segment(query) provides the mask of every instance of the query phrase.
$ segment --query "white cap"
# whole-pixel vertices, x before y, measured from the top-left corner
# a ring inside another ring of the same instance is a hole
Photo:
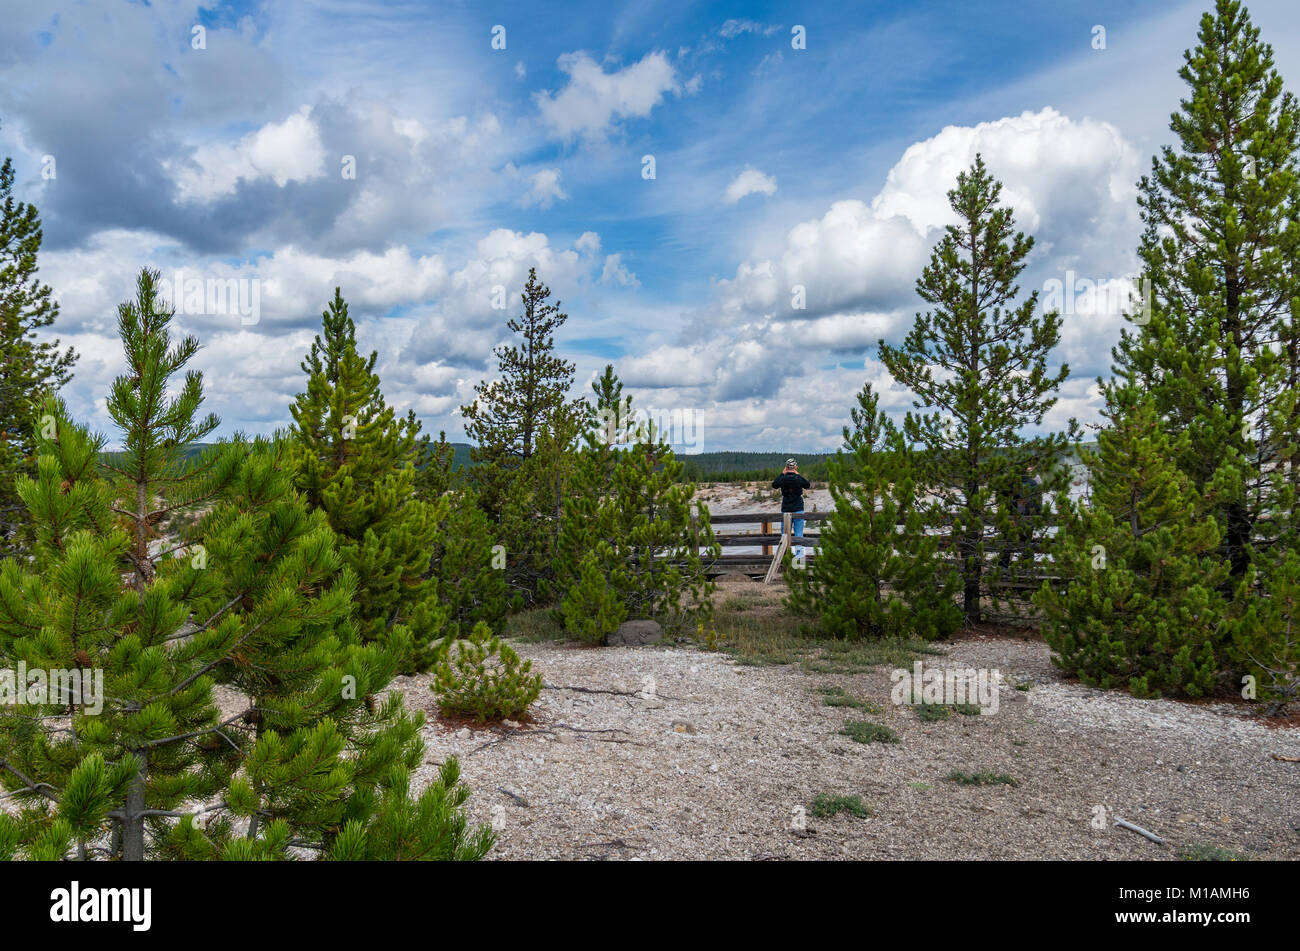
[[[797,461],[793,458],[788,458],[785,464],[788,467],[797,467]]]

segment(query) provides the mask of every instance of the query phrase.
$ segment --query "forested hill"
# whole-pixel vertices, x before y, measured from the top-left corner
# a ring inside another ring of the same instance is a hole
[[[694,482],[741,482],[770,480],[780,473],[786,459],[792,457],[798,460],[801,474],[812,480],[823,480],[827,478],[826,460],[833,453],[806,453],[779,451],[762,452],[731,450],[677,455],[678,460],[683,463],[682,480]],[[454,442],[453,467],[458,468],[471,466],[469,443]],[[194,459],[213,444],[200,443],[189,447],[186,453],[186,459]],[[1065,459],[1066,464],[1078,463],[1077,455],[1072,452]],[[110,458],[118,458],[121,454],[117,452],[105,454]],[[1095,447],[1095,443],[1083,443],[1085,448]]]
[[[824,479],[826,475],[826,460],[829,453],[803,453],[783,451],[758,452],[748,451],[716,451],[677,456],[684,466],[683,478],[689,481],[726,481],[731,482],[769,480],[780,474],[787,458],[793,457],[798,461],[801,474],[810,479]]]
[[[469,453],[470,445],[466,443],[451,443],[454,449],[453,462],[453,467],[461,467],[470,465]],[[184,457],[186,461],[195,459],[216,443],[195,443],[185,450]],[[119,451],[113,451],[104,454],[110,460],[120,459],[123,454]]]

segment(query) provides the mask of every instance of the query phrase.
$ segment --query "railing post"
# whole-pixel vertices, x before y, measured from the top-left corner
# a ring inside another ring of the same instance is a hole
[[[782,521],[783,527],[780,543],[764,578],[764,584],[771,584],[778,575],[781,561],[789,547],[791,535],[791,513],[783,513]]]
[[[765,536],[771,533],[771,521],[763,521],[761,524],[761,533]],[[772,553],[772,547],[770,544],[764,543],[762,547],[763,549],[762,554],[769,557]]]

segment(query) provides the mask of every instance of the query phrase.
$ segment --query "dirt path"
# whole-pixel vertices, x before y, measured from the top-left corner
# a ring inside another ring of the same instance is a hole
[[[1300,731],[1265,728],[1232,709],[1133,699],[1060,681],[1042,643],[992,638],[954,642],[926,664],[998,668],[1008,683],[1035,683],[1030,690],[1003,689],[998,712],[923,723],[914,709],[891,705],[888,672],[883,667],[855,675],[806,673],[800,667],[740,667],[730,655],[686,649],[583,648],[551,644],[517,644],[549,685],[618,693],[547,689],[533,709],[538,722],[503,740],[503,731],[453,731],[436,722],[427,677],[398,679],[409,705],[430,710],[428,763],[416,779],[423,786],[444,756],[457,754],[474,793],[468,804],[474,819],[499,825],[496,859],[825,859],[829,858],[986,859],[1168,859],[1186,845],[1217,845],[1253,858],[1300,859],[1300,764],[1274,760],[1271,755],[1300,756]],[[808,810],[818,793],[861,796],[872,816],[807,817],[805,831],[794,829],[797,806]],[[847,718],[883,723],[897,732],[901,742],[860,744],[838,733]],[[964,786],[947,779],[951,771],[1006,773],[1019,785]],[[837,687],[876,706],[879,712],[828,706],[818,688]],[[1116,814],[1160,834],[1169,845],[1159,846],[1109,823]],[[654,697],[637,696],[648,684],[653,676]]]

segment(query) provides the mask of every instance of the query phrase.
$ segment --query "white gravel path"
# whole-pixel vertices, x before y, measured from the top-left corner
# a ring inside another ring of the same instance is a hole
[[[1266,728],[1235,708],[1140,700],[1060,681],[1041,642],[989,638],[956,641],[926,664],[998,668],[1009,683],[1035,682],[1028,692],[1004,688],[999,713],[925,723],[909,708],[890,705],[888,672],[883,668],[856,675],[811,675],[796,667],[740,667],[726,654],[667,648],[590,648],[551,644],[517,644],[551,686],[637,693],[654,677],[655,698],[547,689],[533,709],[536,722],[519,729],[454,730],[438,723],[427,677],[398,678],[409,705],[429,711],[428,762],[416,780],[422,786],[443,758],[456,753],[474,793],[468,804],[474,819],[499,825],[497,859],[764,859],[768,858],[1169,859],[1186,843],[1215,844],[1258,858],[1300,859],[1300,764],[1273,760],[1272,755],[1300,756],[1300,730]],[[871,817],[808,818],[801,833],[792,817],[819,793],[858,795],[872,810]],[[837,733],[847,718],[884,722],[898,732],[901,743],[861,745]],[[836,685],[879,706],[881,714],[827,706],[816,688]],[[1007,772],[1019,786],[960,786],[945,778],[954,770]],[[1165,847],[1110,825],[1118,815],[1166,837]]]

